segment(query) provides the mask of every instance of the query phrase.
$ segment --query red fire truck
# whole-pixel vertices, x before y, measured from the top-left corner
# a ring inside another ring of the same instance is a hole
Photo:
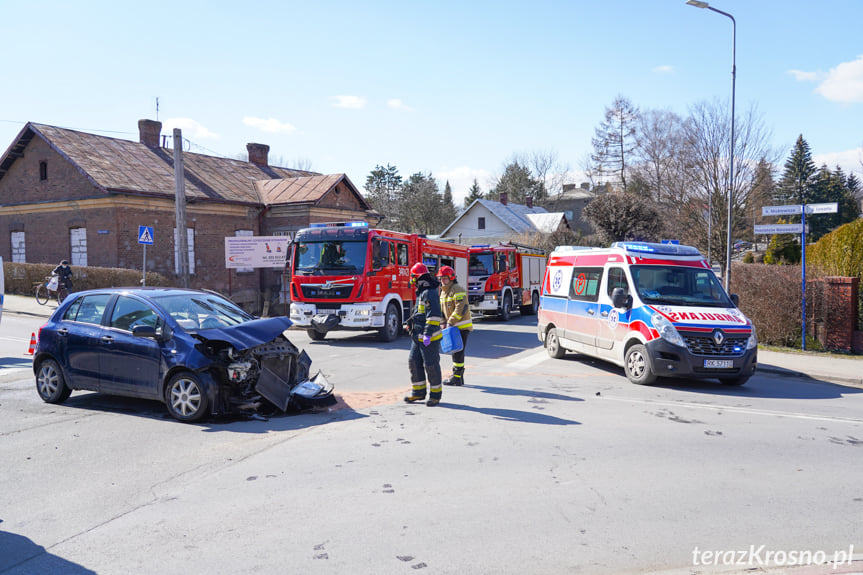
[[[474,245],[469,248],[468,295],[471,310],[476,313],[497,315],[503,320],[509,319],[514,306],[518,306],[522,314],[537,314],[541,290],[546,264],[546,255],[536,248],[511,242],[502,243],[495,245]]]
[[[399,335],[403,321],[408,316],[415,299],[415,291],[409,284],[411,267],[418,262],[423,262],[434,276],[441,265],[450,265],[464,278],[467,274],[468,247],[426,238],[419,235],[369,228],[367,222],[321,223],[299,231],[293,241],[288,273],[290,277],[290,318],[296,327],[306,327],[311,339],[322,340],[330,330],[377,330],[381,341],[392,341]]]

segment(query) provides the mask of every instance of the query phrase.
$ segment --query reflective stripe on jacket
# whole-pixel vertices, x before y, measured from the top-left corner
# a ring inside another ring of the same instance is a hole
[[[441,329],[441,313],[439,297],[437,289],[433,288],[429,288],[418,292],[416,304],[411,318],[413,327],[412,332],[413,336],[420,342],[426,334],[430,336],[431,340],[440,340],[442,336]]]
[[[466,290],[455,282],[451,281],[447,286],[441,288],[440,302],[444,318],[446,318],[447,325],[457,327],[461,330],[472,331],[473,328],[471,314]]]

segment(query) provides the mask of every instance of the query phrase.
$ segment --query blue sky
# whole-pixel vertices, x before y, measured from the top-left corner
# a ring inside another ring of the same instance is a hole
[[[137,120],[156,117],[156,98],[164,134],[179,126],[194,152],[235,158],[251,141],[270,145],[270,157],[325,173],[346,173],[360,190],[373,167],[392,163],[404,177],[417,172],[432,173],[442,185],[449,180],[458,201],[476,178],[484,192],[515,153],[552,152],[574,171],[582,169],[596,127],[616,96],[623,95],[640,108],[668,109],[683,115],[697,102],[731,99],[732,22],[727,17],[674,0],[486,2],[469,0],[338,2],[249,1],[40,1],[0,0],[0,33],[5,54],[0,83],[0,149],[5,150],[28,120],[137,141]],[[737,22],[736,110],[756,106],[784,162],[798,135],[803,134],[817,162],[863,173],[863,2],[857,0],[802,1],[718,0],[710,5],[733,15]]]

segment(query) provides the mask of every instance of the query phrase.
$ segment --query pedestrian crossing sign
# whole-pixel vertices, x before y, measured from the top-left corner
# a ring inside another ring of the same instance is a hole
[[[149,226],[139,226],[138,239],[138,244],[144,244],[153,245],[154,242],[153,227]]]

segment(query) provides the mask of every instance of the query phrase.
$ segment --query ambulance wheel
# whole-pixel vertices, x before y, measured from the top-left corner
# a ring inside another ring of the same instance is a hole
[[[387,307],[384,326],[378,332],[378,340],[385,342],[389,342],[393,341],[398,337],[401,324],[401,321],[398,307],[396,304],[391,302]]]
[[[501,308],[499,313],[501,321],[508,321],[511,319],[512,305],[512,294],[508,292],[504,294]]]
[[[626,353],[624,365],[626,376],[632,383],[640,385],[648,385],[652,383],[656,380],[656,375],[651,371],[646,349],[642,344],[635,344],[630,347]]]
[[[321,332],[315,329],[311,328],[307,330],[307,334],[311,340],[317,341],[321,341],[325,339],[326,333],[325,332]]]
[[[561,346],[556,332],[556,328],[550,328],[546,335],[545,343],[548,355],[553,358],[559,359],[564,357],[566,350]]]

